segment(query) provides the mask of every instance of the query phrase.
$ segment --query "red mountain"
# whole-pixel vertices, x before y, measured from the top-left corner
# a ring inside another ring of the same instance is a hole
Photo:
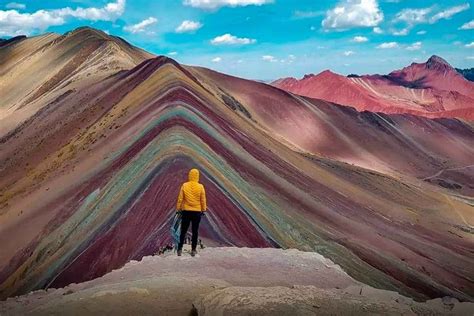
[[[293,78],[280,79],[272,83],[275,86],[293,93],[355,107],[359,111],[366,111],[389,113],[407,113],[434,118],[445,117],[456,117],[470,120],[474,120],[474,83],[467,80],[452,67],[448,62],[437,56],[433,56],[424,63],[413,63],[409,66],[402,69],[394,71],[387,75],[370,75],[347,77],[333,73],[328,70],[324,71],[317,75],[306,75],[300,80]]]

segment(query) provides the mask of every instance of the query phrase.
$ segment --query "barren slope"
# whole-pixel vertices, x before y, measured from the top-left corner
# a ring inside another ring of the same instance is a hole
[[[219,89],[225,89],[234,95],[237,100],[244,104],[251,115],[273,136],[301,152],[327,157],[399,177],[416,177],[470,196],[474,195],[474,130],[471,123],[449,118],[432,119],[406,114],[391,115],[369,112],[359,112],[352,108],[333,104],[322,100],[305,98],[287,93],[268,85],[234,77],[201,68],[195,68],[197,72],[212,82]],[[352,96],[351,99],[357,100],[358,96]]]
[[[324,102],[316,102],[296,97],[270,86],[222,75],[204,69],[182,66],[166,57],[157,57],[93,83],[78,91],[91,97],[84,100],[72,94],[32,116],[9,136],[3,138],[0,154],[0,245],[0,294],[5,297],[49,286],[59,287],[96,278],[133,260],[152,254],[161,246],[169,243],[169,224],[173,215],[177,189],[191,167],[200,168],[208,196],[210,212],[202,227],[202,235],[206,241],[215,245],[294,248],[316,251],[337,263],[354,278],[372,286],[394,290],[418,298],[453,296],[463,300],[473,300],[473,207],[470,199],[408,176],[397,178],[326,158],[311,150],[309,154],[298,150],[313,138],[324,138],[331,134],[323,129],[313,130],[315,123],[335,122],[341,118],[351,128],[338,135],[342,138],[373,133],[379,147],[388,146],[390,155],[403,148],[400,134],[415,130],[421,142],[434,143],[438,136],[431,137],[425,126],[435,126],[451,139],[440,152],[453,164],[459,164],[472,147],[472,128],[457,120],[436,121],[402,116],[398,133],[388,132],[373,116],[359,116],[355,111]],[[301,135],[299,123],[306,127]]]

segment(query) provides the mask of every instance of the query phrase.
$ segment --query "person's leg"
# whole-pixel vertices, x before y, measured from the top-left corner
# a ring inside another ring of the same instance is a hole
[[[198,238],[198,233],[199,225],[201,218],[201,213],[199,212],[193,212],[192,225],[192,250],[196,250]]]
[[[180,240],[178,246],[178,250],[181,250],[183,246],[187,231],[189,227],[191,219],[188,213],[190,212],[182,211],[181,230],[180,236]]]

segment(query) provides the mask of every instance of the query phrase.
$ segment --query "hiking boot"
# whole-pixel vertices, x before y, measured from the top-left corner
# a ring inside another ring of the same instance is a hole
[[[177,256],[181,256],[182,254],[182,250],[177,250]]]
[[[194,257],[197,253],[197,252],[195,249],[191,251],[191,256]]]

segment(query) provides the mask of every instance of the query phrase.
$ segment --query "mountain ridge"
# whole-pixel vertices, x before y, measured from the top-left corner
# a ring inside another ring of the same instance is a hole
[[[354,107],[360,111],[368,110],[373,112],[392,113],[405,113],[424,116],[432,118],[443,117],[455,117],[468,120],[474,120],[474,84],[467,80],[455,70],[452,66],[439,56],[433,55],[424,63],[414,63],[402,69],[393,71],[387,75],[354,75],[345,77],[329,71],[324,71],[316,75],[306,76],[299,80],[294,78],[283,78],[275,81],[271,84],[288,91],[306,96],[322,99],[340,104]],[[339,93],[333,93],[335,84]]]
[[[127,68],[105,74],[87,76],[85,69],[107,65],[108,61],[87,59],[74,70],[75,77],[62,77],[51,92],[64,97],[52,99],[40,94],[34,101],[40,110],[33,112],[2,140],[0,151],[0,244],[0,296],[4,298],[51,286],[58,287],[94,279],[133,260],[139,260],[171,242],[169,231],[178,187],[191,167],[199,167],[208,196],[210,212],[202,225],[201,237],[212,245],[295,248],[317,252],[334,261],[358,281],[380,288],[395,290],[414,298],[423,299],[448,295],[467,301],[473,300],[474,290],[469,281],[474,272],[470,263],[472,207],[469,202],[473,193],[469,185],[472,181],[468,166],[474,145],[472,127],[463,121],[452,119],[431,119],[409,115],[392,115],[364,112],[324,101],[301,97],[269,85],[222,74],[209,69],[182,65],[167,57],[154,57]],[[37,38],[41,45],[21,46],[26,56],[43,44],[44,38]],[[64,95],[71,87],[70,78],[77,78],[75,90]],[[438,181],[453,184],[451,189],[438,185]],[[17,93],[20,99],[37,89]],[[81,51],[72,49],[69,61]],[[45,60],[39,59],[29,67],[37,67]],[[32,108],[28,105],[9,114]]]

